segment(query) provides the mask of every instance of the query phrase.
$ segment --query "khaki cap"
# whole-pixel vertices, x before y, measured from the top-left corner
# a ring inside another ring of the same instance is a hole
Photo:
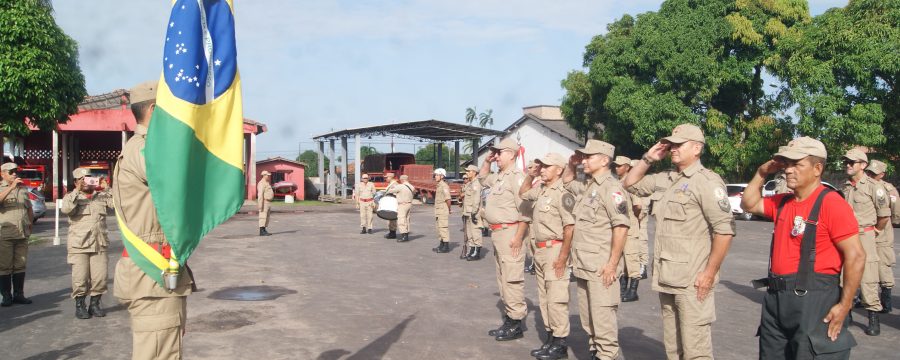
[[[662,139],[663,140],[671,143],[680,144],[689,141],[694,141],[702,143],[705,143],[705,138],[702,130],[696,125],[686,123],[676,126],[673,130],[671,135]]]
[[[472,171],[477,172],[480,170],[474,165],[470,165],[465,168],[466,171]]]
[[[401,175],[399,179],[402,180],[406,180],[408,179],[408,175],[404,174],[405,175]]]
[[[593,140],[588,140],[584,148],[575,150],[576,152],[587,155],[599,154],[603,154],[609,156],[610,158],[614,157],[615,146],[605,142],[599,140],[595,140],[591,139]]]
[[[396,175],[392,172],[388,172],[383,175],[386,177],[393,177]]]
[[[0,170],[4,171],[8,171],[17,169],[18,168],[17,164],[10,162],[8,162],[1,165],[0,166]]]
[[[536,160],[537,163],[542,164],[546,166],[555,166],[564,167],[566,164],[566,160],[561,154],[555,153],[547,153],[543,158]]]
[[[868,160],[867,155],[860,150],[855,148],[849,150],[844,154],[843,158],[855,161],[868,162]]]
[[[778,152],[773,156],[786,158],[792,160],[799,160],[809,156],[814,156],[827,159],[827,152],[823,143],[810,137],[800,137],[792,140],[785,146],[780,146]]]
[[[261,172],[261,176],[264,176],[271,175],[271,173],[267,171],[266,172],[265,170]]]
[[[75,179],[79,179],[88,175],[89,173],[88,169],[78,167],[80,168],[76,168],[73,172],[73,176]]]
[[[130,89],[129,93],[130,103],[133,104],[151,100],[155,100],[158,88],[158,81],[149,81],[140,84]]]
[[[499,145],[491,145],[490,148],[491,150],[496,151],[509,150],[518,153],[519,149],[519,145],[511,138],[508,138],[502,141],[501,141]]]
[[[434,170],[434,175],[438,175],[446,177],[446,170],[442,168],[437,168],[439,169]]]
[[[614,162],[614,164],[619,165],[631,165],[632,160],[630,158],[623,156],[616,156]]]
[[[877,160],[872,160],[871,162],[865,170],[871,172],[876,175],[879,175],[885,172],[887,167],[886,164],[881,161]]]

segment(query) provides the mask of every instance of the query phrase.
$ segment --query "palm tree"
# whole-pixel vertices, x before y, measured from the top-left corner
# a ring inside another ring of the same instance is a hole
[[[493,125],[492,108],[478,114],[476,107],[470,107],[466,109],[465,122],[471,126],[477,119],[480,127],[485,128],[489,127]],[[464,152],[471,153],[477,146],[479,139],[473,139],[472,141],[465,143]]]

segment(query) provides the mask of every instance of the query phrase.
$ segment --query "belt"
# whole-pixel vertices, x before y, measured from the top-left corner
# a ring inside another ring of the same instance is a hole
[[[780,276],[776,275],[766,278],[768,291],[771,292],[788,291],[801,292],[797,290],[798,282],[797,274],[791,274]],[[807,289],[806,291],[811,290],[821,290],[840,286],[840,279],[839,275],[821,274],[817,273],[813,275],[813,281],[811,282],[813,289]],[[805,295],[805,292],[797,293],[797,295],[801,296]]]
[[[872,231],[876,230],[876,227],[874,226],[870,226],[868,227],[864,227],[860,232],[860,233]]]
[[[165,259],[169,259],[171,252],[171,246],[167,243],[162,245],[162,250],[159,243],[150,243],[148,245],[161,254]],[[127,249],[123,249],[122,256],[125,257],[129,257]]]
[[[493,230],[505,229],[513,226],[517,226],[519,222],[514,222],[512,223],[489,224],[490,229]]]
[[[558,244],[562,244],[563,242],[562,240],[554,239],[550,240],[540,242],[536,242],[535,244],[537,248],[551,248],[556,245]]]
[[[367,199],[359,199],[359,201],[364,202],[370,202],[374,200],[373,198],[369,198]]]

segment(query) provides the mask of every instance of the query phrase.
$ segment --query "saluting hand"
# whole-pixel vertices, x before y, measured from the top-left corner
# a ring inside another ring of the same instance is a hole
[[[599,274],[602,284],[603,282],[604,287],[608,288],[615,282],[616,278],[616,266],[608,263],[600,269]]]
[[[758,173],[763,177],[765,177],[771,174],[779,172],[785,168],[784,162],[772,159],[761,165],[758,169]]]
[[[649,149],[646,154],[647,158],[653,161],[658,161],[664,158],[672,145],[668,143],[658,142],[654,146]]]
[[[709,274],[705,271],[701,271],[698,275],[696,280],[694,286],[697,290],[697,299],[702,302],[708,296],[712,286],[716,274]]]

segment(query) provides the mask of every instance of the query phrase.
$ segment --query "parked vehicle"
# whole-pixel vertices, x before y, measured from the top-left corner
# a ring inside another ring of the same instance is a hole
[[[408,181],[415,187],[417,195],[422,202],[432,204],[434,201],[437,184],[434,180],[434,169],[432,165],[409,164],[401,166],[400,173],[408,176]],[[445,179],[450,189],[451,203],[458,203],[461,187],[460,183]]]
[[[112,167],[109,161],[99,161],[82,161],[79,166],[88,170],[88,176],[96,178],[103,178],[107,179],[109,186],[112,186],[111,171]]]
[[[754,216],[750,213],[746,212],[741,209],[740,205],[744,191],[748,184],[742,183],[744,184],[727,184],[726,187],[729,200],[732,210],[732,214],[743,220],[751,220]],[[762,191],[762,196],[767,197],[774,196],[775,182],[773,179],[764,184]],[[827,182],[822,182],[823,185],[839,193],[841,192],[831,184]]]
[[[37,220],[45,215],[47,210],[45,202],[45,198],[42,191],[36,188],[28,187],[27,190],[29,199],[31,203],[34,216],[33,222],[37,222]]]
[[[395,179],[399,180],[399,176],[402,175],[401,170],[402,165],[415,164],[415,155],[408,153],[388,153],[386,154],[372,154],[365,157],[363,161],[362,168],[363,173],[368,174],[371,182],[375,185],[376,190],[384,190],[388,184],[384,177],[384,173],[393,172],[395,175]]]
[[[26,187],[34,188],[43,194],[49,193],[50,191],[47,173],[45,165],[29,165],[20,165],[18,170],[17,175],[23,182]]]

